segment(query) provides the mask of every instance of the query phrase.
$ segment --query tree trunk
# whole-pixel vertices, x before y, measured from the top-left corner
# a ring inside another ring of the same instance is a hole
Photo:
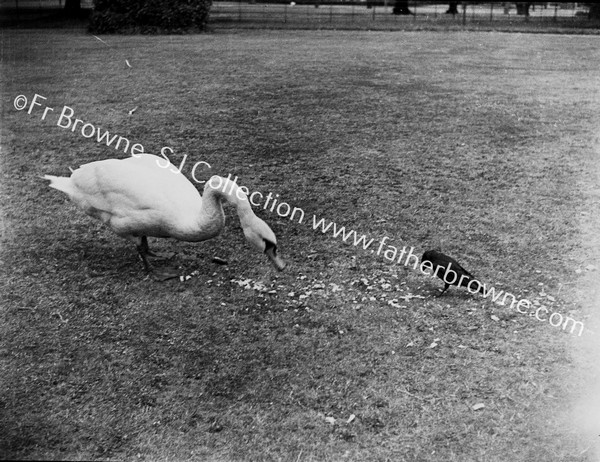
[[[409,9],[409,3],[408,1],[404,1],[396,0],[395,5],[393,9],[393,14],[398,15],[409,15],[413,14]]]
[[[596,21],[600,20],[600,4],[598,3],[588,3],[589,7],[588,19],[596,20]]]
[[[64,10],[67,14],[72,15],[78,15],[81,10],[81,0],[66,0]]]
[[[522,15],[529,16],[529,9],[532,3],[528,2],[516,2],[516,6],[517,12],[518,15]]]
[[[458,8],[457,10],[458,4],[460,2],[449,2],[449,7],[447,11],[444,13],[454,15],[458,14]]]

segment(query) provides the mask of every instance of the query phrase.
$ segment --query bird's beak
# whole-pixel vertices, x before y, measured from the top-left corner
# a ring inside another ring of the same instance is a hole
[[[281,271],[286,267],[286,263],[280,258],[277,256],[276,251],[276,247],[274,246],[268,246],[265,251],[265,253],[272,263],[277,269],[277,270]]]

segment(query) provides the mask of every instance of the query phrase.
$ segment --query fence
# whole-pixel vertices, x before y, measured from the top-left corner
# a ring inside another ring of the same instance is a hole
[[[411,15],[392,15],[395,0],[297,0],[284,3],[279,0],[248,0],[235,2],[214,0],[210,15],[211,25],[218,27],[269,27],[387,29],[396,29],[437,27],[448,28],[466,26],[497,29],[521,27],[542,29],[555,27],[582,28],[597,28],[598,24],[587,19],[587,8],[583,4],[562,2],[531,3],[528,16],[517,14],[515,2],[509,3],[458,2],[457,14],[447,14],[449,2],[408,2]],[[58,9],[64,7],[65,0],[0,0],[0,8],[28,12],[45,9]],[[81,0],[81,8],[92,8],[93,0]]]
[[[0,8],[9,9],[24,10],[47,9],[59,9],[64,7],[65,0],[0,0]],[[93,7],[93,0],[81,0],[81,4],[82,8],[89,9]]]
[[[385,3],[381,0],[355,1],[332,3],[315,3],[320,0],[298,0],[298,2],[282,3],[274,3],[215,1],[211,9],[211,23],[219,27],[250,27],[353,28],[379,28],[392,29],[396,28],[438,26],[447,27],[468,25],[494,27],[498,28],[522,25],[539,28],[546,26],[571,27],[592,27],[596,24],[587,19],[587,8],[574,3],[556,3],[532,4],[528,16],[518,15],[514,3],[486,3],[462,2],[458,6],[458,14],[447,14],[449,3],[409,2],[410,15],[393,15],[394,0]]]

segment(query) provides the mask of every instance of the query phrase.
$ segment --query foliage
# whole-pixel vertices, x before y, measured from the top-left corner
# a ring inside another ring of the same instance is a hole
[[[531,4],[531,2],[516,2],[517,15],[521,15],[528,16],[530,15],[529,11]]]
[[[589,19],[598,20],[600,20],[600,4],[594,2],[590,3],[585,3],[583,4],[589,7],[589,11],[588,15]]]
[[[94,9],[90,22],[90,31],[97,33],[132,32],[150,33],[171,32],[182,32],[192,30],[204,30],[207,22],[212,0],[115,0],[94,0]]]

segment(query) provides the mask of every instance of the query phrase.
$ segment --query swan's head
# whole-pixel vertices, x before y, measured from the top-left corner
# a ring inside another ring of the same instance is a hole
[[[255,216],[246,222],[242,222],[243,231],[247,240],[253,247],[262,252],[267,256],[275,267],[280,271],[284,269],[286,264],[277,254],[277,244],[275,235],[268,225],[261,219]]]
[[[243,190],[233,181],[229,178],[224,178],[214,175],[205,186],[203,198],[211,197],[211,195],[216,195],[220,201],[226,201],[236,207],[237,211],[244,234],[248,242],[259,251],[264,252],[276,268],[280,271],[284,269],[286,265],[284,261],[279,258],[277,254],[277,243],[275,235],[269,226],[261,219],[254,214],[252,210],[247,197]]]

